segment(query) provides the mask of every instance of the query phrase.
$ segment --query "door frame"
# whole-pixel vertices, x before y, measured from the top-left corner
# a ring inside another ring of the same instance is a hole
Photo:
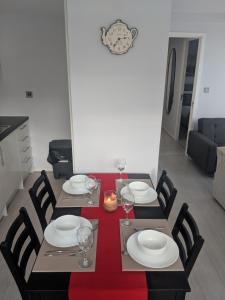
[[[185,83],[185,78],[187,65],[188,53],[188,47],[189,39],[184,38],[184,50],[182,54],[182,59],[183,59],[181,67],[182,78],[180,83],[179,90],[180,94],[179,95],[179,102],[177,111],[176,115],[176,119],[175,136],[175,140],[179,142],[180,125],[181,121],[182,103],[181,99],[183,96],[184,89]]]
[[[195,122],[196,118],[199,99],[201,84],[201,79],[202,75],[204,58],[205,46],[206,34],[204,33],[188,32],[169,32],[169,38],[180,38],[199,39],[198,50],[196,64],[195,74],[193,86],[193,90],[192,97],[190,113],[188,129],[186,145],[185,151],[185,155],[187,155],[187,149],[189,134],[190,130],[193,130],[195,126]]]

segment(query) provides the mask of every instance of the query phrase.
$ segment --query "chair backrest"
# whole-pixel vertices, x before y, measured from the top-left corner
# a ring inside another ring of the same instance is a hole
[[[188,210],[188,204],[184,203],[180,211],[174,226],[172,233],[173,237],[177,244],[179,248],[180,253],[180,257],[184,266],[185,271],[188,277],[192,269],[205,240],[200,236],[198,227],[194,219]]]
[[[31,255],[34,250],[37,256],[40,248],[40,243],[27,213],[26,209],[24,207],[19,210],[19,215],[12,224],[8,231],[5,239],[0,245],[0,249],[13,276],[15,280],[20,291],[21,295],[23,299],[27,299],[25,291],[27,283],[25,278],[26,274],[27,265],[29,261]]]
[[[51,204],[53,211],[56,205],[56,201],[55,196],[50,183],[47,176],[46,172],[43,170],[38,178],[33,185],[33,186],[29,191],[29,193],[36,211],[42,228],[43,230],[44,231],[48,223],[47,220],[46,215],[49,205],[50,207]]]
[[[174,187],[174,186],[172,182],[167,175],[167,173],[164,169],[159,180],[156,190],[158,195],[158,199],[161,207],[166,218],[168,218],[170,214],[172,208],[177,192],[177,191]]]

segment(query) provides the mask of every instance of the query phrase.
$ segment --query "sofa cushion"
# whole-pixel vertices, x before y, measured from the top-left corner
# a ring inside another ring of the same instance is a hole
[[[199,132],[206,136],[212,141],[219,145],[219,146],[224,145],[225,145],[225,118],[202,118],[198,120],[198,128]]]
[[[225,146],[225,125],[220,125],[222,126],[216,126],[215,133],[215,143],[219,146]]]

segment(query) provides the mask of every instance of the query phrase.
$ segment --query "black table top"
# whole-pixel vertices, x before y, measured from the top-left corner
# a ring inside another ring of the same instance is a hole
[[[190,291],[190,287],[185,272],[167,271],[158,271],[154,272],[146,272],[146,277],[149,293],[152,296],[149,296],[150,300],[159,299],[184,299],[182,295],[180,298],[180,292],[185,298],[185,293]],[[67,295],[70,277],[70,273],[31,273],[28,283],[29,292],[33,299],[42,299],[62,300],[68,299]],[[143,207],[134,207],[135,218],[146,218],[149,216],[156,219],[160,218],[160,210],[161,212],[161,218],[164,218],[160,206],[159,208]],[[82,209],[78,208],[56,208],[51,219],[54,219],[64,214],[71,213],[69,214],[80,215]],[[145,174],[128,174],[129,179],[150,179],[149,175]],[[154,298],[155,293],[156,293],[156,297]]]

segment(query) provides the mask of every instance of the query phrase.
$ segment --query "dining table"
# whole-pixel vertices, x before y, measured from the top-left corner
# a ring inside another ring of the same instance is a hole
[[[71,277],[71,273],[64,268],[60,269],[60,266],[57,271],[47,269],[43,271],[41,269],[37,271],[37,267],[35,267],[39,258],[37,257],[36,261],[29,277],[27,285],[27,297],[31,300],[69,300],[68,291]],[[181,300],[185,299],[186,293],[190,292],[190,288],[187,276],[183,267],[180,266],[176,269],[150,270],[144,271],[147,289],[147,298],[150,300]],[[153,223],[161,222],[167,226],[171,235],[170,225],[164,215],[160,205],[146,206],[137,205],[133,207],[134,221],[137,222],[143,220],[152,220]],[[77,216],[81,216],[82,207],[73,207],[60,205],[56,205],[52,219],[56,219],[61,216],[68,214],[72,214]],[[130,180],[147,180],[151,181],[149,174],[139,173],[128,173],[126,177]],[[91,299],[98,299],[94,296],[95,290],[93,289]],[[41,249],[45,245],[46,241],[43,237]],[[122,263],[126,268],[126,258]],[[104,281],[102,284],[102,289],[104,289]],[[102,196],[104,191],[101,190]],[[95,272],[93,272],[93,276],[95,276]],[[118,289],[116,285],[114,289]]]

